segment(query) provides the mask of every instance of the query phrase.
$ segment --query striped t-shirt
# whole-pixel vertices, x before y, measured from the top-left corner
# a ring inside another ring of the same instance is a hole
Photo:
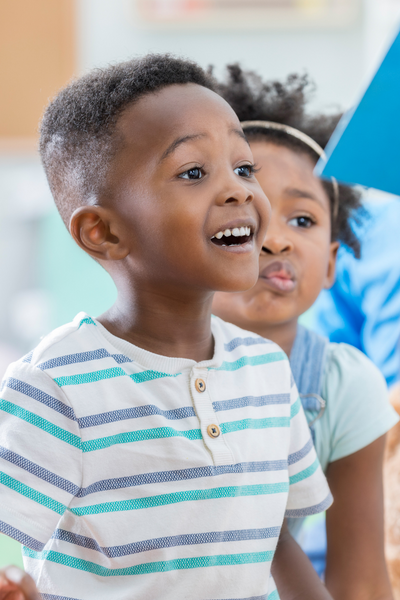
[[[332,499],[316,455],[286,355],[275,344],[213,317],[211,324],[215,343],[214,358],[203,362],[155,355],[112,335],[102,325],[81,312],[73,322],[58,329],[44,339],[34,351],[9,367],[0,392],[0,530],[23,543],[25,569],[33,576],[44,599],[114,600],[168,600],[273,599],[278,596],[269,582],[270,567],[284,516],[305,516],[327,509]]]

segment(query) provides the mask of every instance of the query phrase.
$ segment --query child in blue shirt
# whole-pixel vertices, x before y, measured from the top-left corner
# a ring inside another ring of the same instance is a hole
[[[344,342],[356,347],[366,354],[384,375],[389,388],[398,382],[400,375],[400,243],[397,225],[400,221],[400,203],[398,197],[383,198],[372,195],[364,204],[366,216],[361,225],[356,228],[356,233],[362,244],[362,255],[358,261],[349,248],[341,247],[338,254],[336,281],[330,290],[323,290],[312,308],[311,319],[313,329],[333,342]]]
[[[358,350],[346,344],[331,343],[300,325],[297,320],[314,302],[322,288],[329,288],[334,282],[336,254],[341,241],[359,256],[359,244],[350,226],[351,215],[361,206],[356,192],[333,181],[322,182],[312,172],[337,121],[337,117],[309,116],[305,111],[308,95],[307,77],[290,76],[286,82],[264,82],[254,73],[244,72],[237,64],[228,68],[228,81],[220,85],[220,92],[237,112],[254,154],[258,179],[271,203],[272,211],[271,222],[262,246],[258,283],[250,290],[238,294],[216,293],[213,312],[224,319],[278,343],[288,355],[322,466],[332,487],[335,503],[327,512],[327,558],[325,580],[330,593],[341,600],[392,600],[392,595],[385,564],[383,538],[382,462],[386,433],[398,420],[388,401],[384,379],[376,367]],[[289,524],[293,533],[298,535],[301,520]]]

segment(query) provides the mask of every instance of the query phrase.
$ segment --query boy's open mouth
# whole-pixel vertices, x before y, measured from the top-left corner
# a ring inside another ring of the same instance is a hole
[[[231,229],[225,229],[224,231],[220,231],[213,236],[212,236],[211,240],[215,245],[222,246],[239,246],[247,243],[252,240],[254,234],[253,233],[251,227],[247,226],[244,226]]]

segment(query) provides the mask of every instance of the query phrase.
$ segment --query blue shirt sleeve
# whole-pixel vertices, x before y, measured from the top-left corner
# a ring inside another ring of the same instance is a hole
[[[376,203],[368,203],[367,207],[369,216],[363,229],[357,232],[362,245],[362,258],[357,260],[347,248],[341,247],[338,257],[336,282],[331,290],[322,292],[312,310],[312,328],[329,338],[331,342],[345,342],[363,351],[383,373],[389,386],[394,384],[400,377],[400,238],[397,225],[400,221],[400,199]]]

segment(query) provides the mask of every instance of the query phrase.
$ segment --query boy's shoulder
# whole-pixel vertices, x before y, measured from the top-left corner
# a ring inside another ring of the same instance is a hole
[[[90,316],[81,311],[72,321],[57,328],[45,336],[35,348],[15,363],[27,363],[34,367],[44,368],[48,363],[56,363],[62,358],[69,356],[72,361],[74,356],[89,351],[98,345],[98,339],[94,328],[98,329],[96,323]]]
[[[212,330],[215,341],[215,350],[214,361],[219,372],[227,371],[227,377],[239,377],[242,383],[246,380],[248,385],[253,386],[255,378],[265,382],[265,379],[278,388],[292,389],[294,382],[287,355],[275,342],[262,337],[254,332],[248,331],[213,316],[212,323]],[[245,371],[241,370],[246,367]]]
[[[54,368],[105,358],[106,356],[114,358],[118,362],[131,362],[136,356],[140,368],[140,355],[141,349],[131,349],[131,359],[118,352],[124,349],[122,345],[127,343],[120,340],[122,344],[118,345],[118,340],[109,334],[92,318],[82,311],[70,322],[54,330],[44,337],[34,349],[9,367],[13,371],[23,369],[31,372],[40,371],[50,372]],[[251,364],[260,366],[270,360],[287,361],[287,356],[279,346],[270,340],[264,338],[253,332],[242,329],[217,317],[212,316],[212,330],[216,344],[216,354],[212,362],[218,363],[242,360],[248,358]],[[261,360],[257,359],[268,355],[269,359]]]
[[[282,349],[276,343],[253,332],[241,328],[231,323],[225,321],[213,315],[212,318],[212,328],[214,336],[218,335],[223,340],[225,352],[232,352],[235,350],[240,348],[246,351],[261,346],[266,353],[281,353],[287,360],[287,357]]]

